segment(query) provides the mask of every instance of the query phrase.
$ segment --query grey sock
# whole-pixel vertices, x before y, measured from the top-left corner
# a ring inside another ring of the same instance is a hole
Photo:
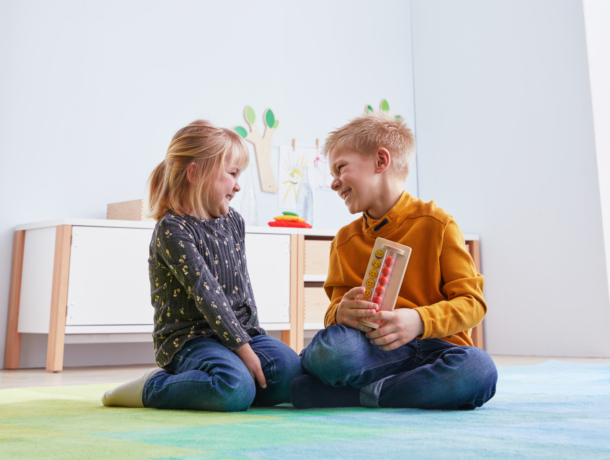
[[[139,408],[144,407],[142,400],[142,397],[144,386],[147,380],[155,374],[163,370],[164,369],[156,367],[147,371],[140,377],[106,392],[102,398],[102,402],[104,406],[114,406]]]

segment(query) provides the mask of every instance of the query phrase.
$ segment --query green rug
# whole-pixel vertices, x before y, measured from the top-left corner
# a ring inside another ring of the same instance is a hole
[[[610,364],[575,364],[550,361],[542,365],[498,368],[500,376],[497,395],[481,409],[464,412],[353,409],[297,410],[289,405],[231,414],[143,409],[106,408],[101,405],[100,396],[114,384],[53,387],[37,387],[0,390],[0,459],[7,459],[231,459],[258,458],[266,459],[319,458],[355,459],[388,458],[610,458]]]

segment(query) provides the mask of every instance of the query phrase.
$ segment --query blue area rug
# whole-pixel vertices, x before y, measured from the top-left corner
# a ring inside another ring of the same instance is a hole
[[[474,411],[455,412],[385,409],[380,410],[362,409],[297,410],[287,405],[232,414],[144,409],[104,408],[98,398],[110,385],[22,388],[0,391],[0,458],[115,459],[119,458],[208,459],[313,459],[493,458],[610,458],[610,364],[578,364],[550,361],[542,365],[500,368],[497,395],[484,406]]]

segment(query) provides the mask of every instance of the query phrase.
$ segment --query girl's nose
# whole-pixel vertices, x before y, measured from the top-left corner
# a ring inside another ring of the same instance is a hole
[[[331,184],[331,188],[333,191],[337,191],[340,185],[340,180],[337,178],[335,178]]]
[[[238,192],[242,189],[241,188],[238,182],[236,180],[235,186],[234,184],[234,189],[237,193]]]

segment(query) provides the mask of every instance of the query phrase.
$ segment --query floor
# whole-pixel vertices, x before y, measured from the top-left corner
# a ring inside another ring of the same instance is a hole
[[[59,373],[50,373],[42,369],[0,370],[0,389],[21,387],[44,386],[77,385],[104,383],[119,383],[134,379],[151,367],[147,365],[137,365],[135,366],[93,367],[79,367],[67,368]],[[610,358],[565,358],[492,355],[492,358],[498,367],[503,366],[518,366],[539,364],[551,360],[584,363],[610,363]]]

